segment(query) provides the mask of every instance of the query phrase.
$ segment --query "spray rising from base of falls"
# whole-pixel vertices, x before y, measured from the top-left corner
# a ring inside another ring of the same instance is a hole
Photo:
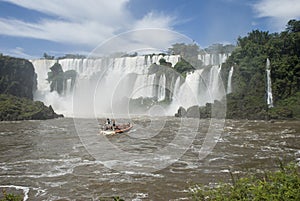
[[[64,114],[65,116],[82,117],[92,117],[105,116],[108,114],[120,115],[125,114],[162,115],[166,116],[175,114],[180,106],[187,108],[196,105],[202,106],[215,100],[220,100],[225,94],[222,81],[220,75],[221,65],[214,65],[210,68],[200,69],[187,74],[185,78],[177,73],[169,73],[163,69],[155,73],[149,74],[149,67],[153,64],[157,63],[163,56],[159,55],[150,57],[146,56],[127,57],[117,58],[81,59],[41,60],[36,60],[32,61],[38,76],[38,90],[35,96],[35,100],[40,100],[53,107],[56,112]],[[60,63],[64,71],[69,70],[75,70],[79,75],[76,81],[75,87],[73,93],[67,92],[62,96],[60,96],[55,92],[50,93],[47,75],[50,67],[56,62]],[[180,60],[180,55],[171,55],[164,57],[167,62],[171,62],[173,67]],[[158,105],[161,111],[153,114],[154,108]],[[175,72],[173,68],[165,67],[172,71]],[[144,110],[140,108],[144,107]]]

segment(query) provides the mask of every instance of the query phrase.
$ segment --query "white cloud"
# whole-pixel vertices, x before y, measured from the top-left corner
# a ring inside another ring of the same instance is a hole
[[[83,1],[79,0],[59,0],[43,1],[21,0],[3,0],[17,5],[26,8],[50,15],[60,17],[60,18],[74,21],[99,20],[107,21],[108,20],[111,22],[115,20],[119,20],[125,17],[127,13],[125,6],[130,0],[116,0],[112,1],[102,0],[87,0]]]
[[[283,30],[288,21],[288,20],[298,18],[300,17],[300,1],[298,0],[261,0],[259,1],[253,5],[253,7],[257,14],[257,17],[262,18],[262,17],[266,17],[270,18],[270,25],[276,30]]]
[[[160,13],[150,12],[141,19],[136,21],[137,22],[133,25],[137,29],[150,28],[148,27],[157,28],[171,28],[172,23],[175,19],[175,17],[165,15],[162,13]]]
[[[166,29],[152,28],[146,29],[139,29],[123,33],[115,37],[110,38],[93,50],[90,56],[92,57],[97,56],[109,55],[115,52],[136,52],[140,53],[151,52],[161,52],[175,43],[191,43],[191,39],[177,32]]]
[[[30,22],[23,20],[25,19],[0,18],[0,34],[19,37],[25,37],[39,39],[43,39],[58,42],[65,44],[72,44],[85,45],[88,47],[94,47],[102,41],[120,33],[128,30],[146,28],[158,28],[171,29],[172,25],[174,22],[175,18],[164,14],[151,12],[147,14],[146,13],[142,19],[135,19],[131,14],[127,6],[130,0],[87,0],[83,1],[77,0],[59,0],[43,1],[21,0],[3,0],[31,10],[34,10],[48,15],[49,17],[38,20],[40,21]]]

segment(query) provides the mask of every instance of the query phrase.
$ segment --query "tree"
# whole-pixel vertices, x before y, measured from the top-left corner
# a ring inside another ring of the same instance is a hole
[[[56,58],[53,56],[51,56],[46,53],[44,53],[43,56],[45,59],[49,59],[50,60]]]
[[[160,65],[162,65],[172,67],[172,63],[171,62],[167,62],[164,58],[161,58],[159,61]]]
[[[177,62],[175,66],[174,67],[174,68],[177,72],[181,74],[185,77],[187,72],[190,72],[195,70],[195,69],[190,63],[183,59],[182,59],[178,62]]]
[[[299,32],[300,30],[300,21],[298,21],[294,19],[293,19],[289,21],[286,27],[286,30],[289,32]]]
[[[231,105],[228,105],[228,111],[238,110],[243,117],[248,118],[252,115],[249,114],[245,116],[246,113],[253,113],[261,114],[261,118],[266,114],[265,105],[266,70],[265,72],[266,59],[269,58],[271,62],[271,75],[273,96],[275,107],[278,107],[281,114],[291,114],[291,111],[296,114],[300,114],[300,105],[291,104],[287,104],[288,100],[294,100],[300,90],[300,50],[299,46],[300,42],[300,34],[299,29],[300,21],[294,20],[290,20],[287,25],[287,30],[283,32],[270,34],[270,33],[258,30],[254,30],[245,37],[238,37],[238,45],[224,65],[223,64],[222,69],[227,69],[234,65],[235,67],[235,71],[233,77],[233,85],[234,91],[227,100]]]

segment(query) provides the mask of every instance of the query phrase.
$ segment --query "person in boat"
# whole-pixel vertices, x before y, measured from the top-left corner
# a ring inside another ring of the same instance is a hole
[[[105,124],[106,130],[111,129],[111,122],[109,118],[107,118],[106,121],[106,126]]]
[[[116,126],[114,118],[112,121],[112,129],[115,130]]]

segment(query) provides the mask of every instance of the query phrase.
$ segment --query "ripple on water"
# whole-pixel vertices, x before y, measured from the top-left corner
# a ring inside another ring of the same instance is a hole
[[[213,139],[216,144],[206,158],[199,160],[199,153],[203,144],[208,126],[205,122],[201,122],[201,126],[191,146],[181,147],[180,143],[171,142],[178,133],[172,131],[182,125],[179,119],[169,117],[162,120],[166,120],[166,127],[164,131],[148,139],[136,139],[131,136],[143,137],[143,132],[135,135],[119,135],[108,138],[109,142],[118,147],[131,149],[135,154],[141,151],[152,153],[169,145],[174,150],[182,150],[187,152],[178,160],[174,160],[170,155],[158,155],[154,160],[158,162],[171,161],[171,165],[164,169],[151,172],[142,171],[142,168],[136,171],[130,169],[131,166],[142,166],[144,161],[135,160],[119,161],[112,153],[107,161],[97,161],[86,150],[74,128],[74,121],[70,119],[15,123],[1,123],[0,159],[0,182],[1,188],[17,189],[29,200],[87,200],[96,199],[102,196],[119,196],[127,200],[184,200],[189,192],[183,192],[187,188],[187,180],[192,183],[215,184],[221,180],[226,182],[230,180],[229,171],[235,174],[245,173],[247,169],[261,169],[274,166],[274,160],[281,157],[287,157],[291,160],[296,159],[300,167],[300,126],[299,122],[276,122],[272,124],[261,121],[246,121],[230,120],[226,122],[225,132],[218,138]],[[82,119],[81,125],[88,135],[98,137],[98,125],[94,126]],[[151,122],[148,118],[144,117],[139,120],[138,116],[134,121],[141,128],[146,128]],[[193,135],[191,128],[182,128],[184,141],[189,134]],[[153,166],[153,158],[143,158],[148,164]],[[124,165],[122,171],[113,170],[120,165]],[[154,121],[161,121],[158,117]],[[138,132],[138,129],[134,130],[130,132]]]

